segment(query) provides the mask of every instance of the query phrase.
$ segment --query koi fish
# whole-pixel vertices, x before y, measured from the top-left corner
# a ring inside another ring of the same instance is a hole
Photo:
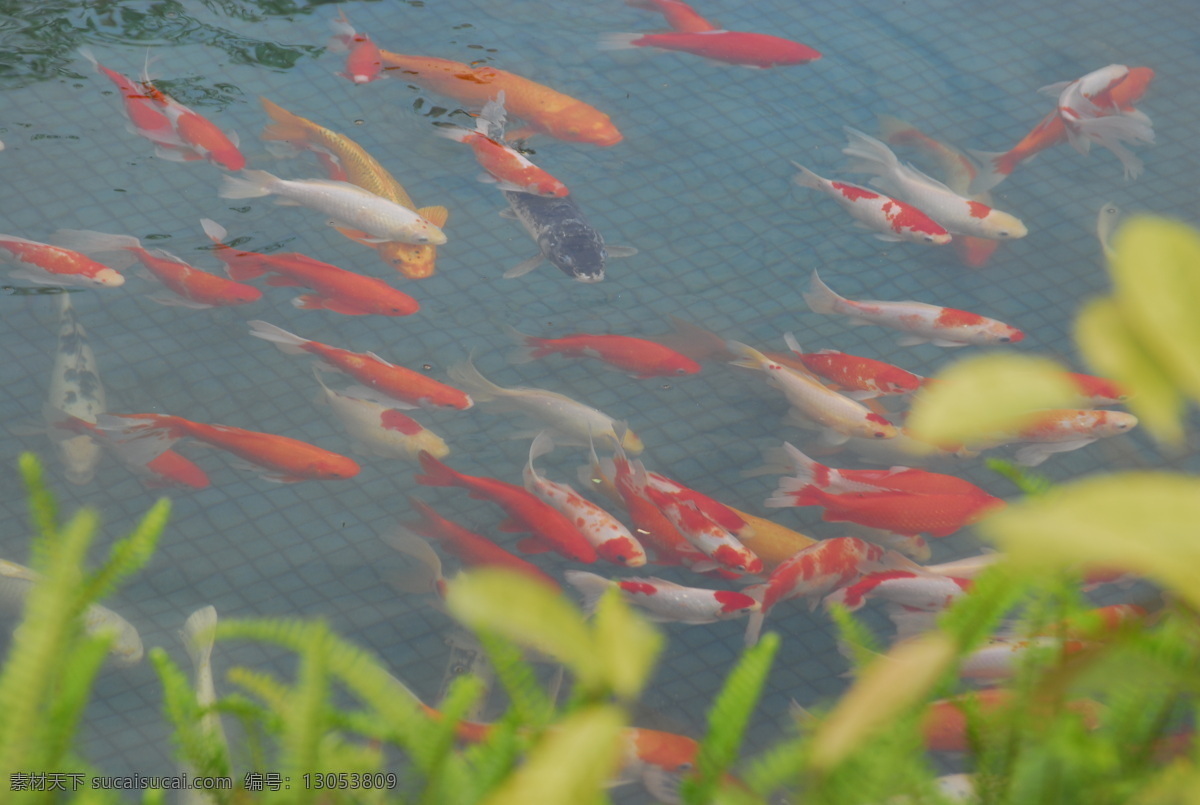
[[[96,418],[96,426],[124,440],[142,440],[164,451],[181,439],[190,438],[229,453],[267,471],[258,474],[260,478],[281,483],[292,483],[310,480],[331,481],[354,477],[361,469],[354,460],[298,439],[223,425],[209,425],[166,414],[104,414]]]
[[[975,494],[891,491],[831,493],[795,478],[783,477],[773,495],[764,504],[769,507],[818,506],[825,508],[822,519],[828,522],[850,522],[907,536],[925,534],[939,538],[949,536],[967,525],[972,524],[1004,505],[1003,501],[980,490]]]
[[[1140,175],[1143,166],[1141,161],[1120,143],[1128,142],[1154,143],[1154,135],[1149,118],[1142,112],[1135,110],[1123,111],[1110,103],[1113,89],[1127,79],[1131,70],[1125,65],[1113,64],[1092,72],[1076,80],[1042,88],[1043,94],[1058,91],[1058,113],[1064,122],[1068,142],[1080,153],[1087,153],[1093,142],[1112,151],[1123,164],[1126,180]]]
[[[589,358],[598,360],[632,375],[638,379],[666,376],[682,376],[700,372],[700,365],[692,359],[656,342],[630,336],[595,334],[573,334],[558,338],[544,338],[524,334],[506,325],[501,327],[522,346],[510,359],[515,363],[522,363],[557,354],[572,358]]]
[[[584,498],[567,484],[553,482],[539,476],[533,463],[535,459],[554,450],[554,441],[543,431],[531,443],[529,458],[523,474],[525,489],[570,518],[601,557],[607,561],[627,567],[640,567],[646,564],[647,558],[643,547],[624,525],[605,510]]]
[[[509,517],[500,527],[504,530],[526,531],[532,534],[537,541],[566,557],[580,562],[591,563],[596,561],[597,552],[571,520],[556,509],[522,488],[497,479],[463,474],[450,468],[426,452],[421,452],[417,458],[425,473],[415,476],[416,483],[429,486],[455,486],[467,489],[472,497],[493,502],[505,510]]]
[[[440,58],[404,55],[381,50],[385,70],[398,72],[404,81],[452,98],[478,110],[501,91],[505,91],[507,108],[510,114],[526,122],[533,131],[571,142],[584,142],[602,146],[613,146],[622,140],[622,135],[606,114],[583,102],[525,78],[487,65],[471,65]]]
[[[344,315],[407,316],[419,311],[419,302],[380,279],[348,271],[298,253],[280,253],[269,255],[241,250],[227,244],[228,231],[210,219],[200,219],[205,232],[216,245],[215,255],[224,262],[231,277],[236,280],[247,280],[259,277],[266,273],[272,274],[266,284],[278,287],[304,287],[312,289],[314,293],[301,295],[293,299],[293,306],[305,310],[326,310]]]
[[[602,464],[595,451],[594,444],[589,440],[591,464],[580,468],[579,476],[582,483],[603,488],[608,487],[618,503],[623,503],[634,526],[633,532],[636,538],[653,552],[655,562],[659,564],[691,566],[709,561],[706,556],[691,544],[676,527],[645,494],[647,483],[645,468],[639,464],[636,469],[626,455],[619,442],[615,442],[615,451],[609,472]],[[617,427],[622,438],[625,434],[623,427]]]
[[[480,402],[490,402],[496,411],[518,411],[537,420],[557,443],[567,445],[586,445],[592,437],[609,437],[618,442],[629,452],[635,454],[642,452],[644,444],[632,430],[626,430],[621,438],[616,433],[617,421],[602,412],[561,394],[542,389],[521,387],[503,388],[482,376],[469,358],[464,362],[449,367],[448,372],[451,379],[467,390]]]
[[[547,198],[522,192],[503,191],[511,209],[502,212],[501,217],[512,217],[518,220],[538,245],[540,254],[526,260],[504,273],[504,278],[511,279],[528,273],[545,261],[549,261],[568,276],[581,282],[598,282],[604,279],[607,259],[631,256],[638,251],[631,247],[606,245],[602,236],[591,224],[572,197]]]
[[[502,140],[505,121],[504,93],[502,90],[495,99],[487,102],[476,121],[477,125],[474,130],[459,126],[440,126],[435,130],[438,135],[469,146],[486,174],[482,180],[496,183],[500,190],[527,193],[544,197],[561,197],[569,195],[569,189],[559,180],[532,162],[524,155]]]
[[[835,469],[812,459],[790,443],[784,442],[781,453],[792,470],[791,482],[794,488],[814,487],[834,494],[889,491],[929,494],[956,494],[974,496],[987,495],[981,488],[970,482],[955,476],[902,466],[894,466],[887,470],[865,470]]]
[[[1038,413],[1036,421],[1032,424],[1014,431],[989,437],[986,443],[991,446],[1014,443],[1030,443],[1016,451],[1015,462],[1025,466],[1038,466],[1054,453],[1067,452],[1082,448],[1101,438],[1106,438],[1129,432],[1138,424],[1138,418],[1131,414],[1117,411],[1082,409],[1049,409]]]
[[[162,148],[181,148],[182,144],[175,133],[172,123],[151,97],[146,93],[145,89],[124,75],[101,65],[89,48],[79,48],[79,55],[89,61],[95,70],[108,78],[117,88],[122,98],[125,112],[130,122],[130,130]],[[194,153],[192,158],[199,159]]]
[[[900,607],[931,612],[940,612],[964,594],[971,586],[971,580],[933,574],[903,570],[887,570],[864,575],[854,583],[833,592],[824,599],[824,605],[839,604],[851,612],[861,608],[869,598],[880,598]]]
[[[146,440],[125,441],[92,423],[77,417],[64,415],[60,412],[47,412],[47,420],[51,427],[87,436],[118,459],[128,469],[141,478],[148,487],[185,487],[197,489],[207,488],[210,484],[207,474],[196,464],[173,450],[162,450],[153,443]]]
[[[0,257],[18,266],[16,270],[10,272],[10,276],[40,285],[91,287],[118,287],[124,284],[126,278],[113,268],[98,262],[76,251],[9,235],[0,235]]]
[[[1017,343],[1025,337],[1023,332],[1002,322],[965,311],[918,302],[860,301],[849,300],[837,294],[825,284],[814,269],[808,290],[802,294],[810,309],[819,314],[848,316],[852,326],[874,324],[905,332],[897,343],[906,346],[929,342],[940,347],[958,347],[970,344],[983,345],[998,343]]]
[[[946,229],[915,206],[854,184],[822,178],[797,162],[790,163],[801,172],[792,179],[797,185],[817,190],[834,199],[863,227],[874,231],[876,239],[892,242],[905,241],[941,245],[951,242],[952,237]]]
[[[713,29],[697,32],[676,31],[646,34],[626,33],[606,34],[601,39],[598,46],[603,50],[617,50],[641,48],[690,53],[711,60],[736,65],[764,69],[773,67],[806,64],[821,58],[822,54],[813,48],[795,41],[767,34]]]
[[[1002,688],[988,688],[930,702],[922,718],[921,727],[927,749],[933,751],[956,752],[970,751],[971,746],[969,738],[971,718],[967,714],[977,714],[978,718],[987,719],[999,714],[1017,702],[1012,691]],[[1095,729],[1098,725],[1102,707],[1097,701],[1086,699],[1074,699],[1060,704],[1056,702],[1036,702],[1030,716],[1052,718],[1047,709],[1063,708],[1080,716],[1088,729]]]
[[[436,510],[419,500],[409,496],[409,504],[419,519],[400,523],[403,529],[434,541],[446,551],[455,557],[466,567],[503,567],[543,584],[557,591],[562,591],[557,581],[535,565],[501,547],[493,541],[441,516]]]
[[[754,598],[739,592],[688,587],[654,577],[642,578],[607,579],[589,572],[569,570],[564,573],[565,579],[583,595],[583,611],[588,614],[593,612],[600,597],[611,587],[617,587],[624,601],[648,614],[648,620],[656,622],[674,622],[695,625],[739,618],[758,610],[761,605]]]
[[[1001,240],[1022,238],[1028,233],[1025,225],[1013,215],[993,208],[986,204],[966,198],[945,185],[911,166],[902,164],[887,145],[857,130],[845,127],[849,142],[843,152],[854,160],[848,170],[875,174],[873,185],[916,206],[951,233]]]
[[[761,352],[739,342],[729,341],[730,349],[741,356],[732,365],[759,370],[764,373],[769,384],[783,392],[794,411],[793,418],[800,424],[821,429],[822,440],[829,444],[842,444],[852,436],[882,439],[894,438],[897,428],[886,419],[858,402],[829,389],[811,374],[798,371],[771,360]]]
[[[810,599],[810,610],[815,609],[822,598],[835,590],[852,582],[862,574],[883,568],[885,564],[885,549],[853,537],[839,537],[820,541],[798,552],[771,572],[766,584],[752,589],[761,594],[761,611],[751,614],[746,633],[746,645],[752,645],[757,642],[765,617],[775,605],[782,601],[801,597]]]
[[[646,471],[640,461],[635,461],[634,468],[644,473],[648,486],[679,500],[691,503],[707,518],[720,527],[739,536],[752,531],[747,522],[730,507],[696,490],[682,484],[659,473]]]
[[[446,243],[446,236],[439,227],[408,208],[347,182],[314,179],[306,180],[283,180],[265,171],[248,169],[242,172],[241,177],[225,176],[218,194],[223,198],[236,199],[278,195],[277,204],[305,206],[334,219],[334,225],[365,233],[361,240],[368,243],[394,241],[416,244],[440,245]]]
[[[962,678],[977,680],[997,680],[1011,677],[1024,654],[1031,650],[1051,650],[1064,653],[1074,653],[1084,648],[1087,644],[1082,641],[1049,637],[1035,637],[1027,639],[992,638],[983,647],[964,657],[959,666],[959,673]]]
[[[887,115],[879,115],[879,121],[883,141],[891,145],[909,145],[931,156],[938,165],[945,182],[954,192],[991,206],[993,201],[989,193],[983,192],[972,194],[970,187],[979,175],[979,169],[972,159],[957,149],[926,134],[909,123]],[[970,268],[984,267],[1000,244],[997,240],[963,235],[954,239],[953,244],[960,261]]]
[[[1106,378],[1080,373],[1067,373],[1068,378],[1076,385],[1080,395],[1080,407],[1087,407],[1113,405],[1124,403],[1128,398],[1128,391],[1120,384]]]
[[[626,5],[646,10],[660,13],[672,30],[680,32],[698,33],[718,29],[715,25],[704,18],[690,6],[680,0],[626,0]]]
[[[1018,165],[1031,159],[1038,153],[1068,139],[1066,121],[1057,107],[1049,113],[1015,146],[1007,152],[993,152],[973,151],[972,154],[984,164],[985,168],[972,185],[972,192],[981,192],[995,186],[1009,176]],[[1133,104],[1140,99],[1154,77],[1154,71],[1147,67],[1134,67],[1127,72],[1123,79],[1092,97],[1093,113],[1102,114],[1126,114],[1135,112]],[[1059,85],[1051,85],[1045,89],[1057,94]]]
[[[738,534],[739,540],[751,551],[763,561],[764,569],[770,571],[799,551],[817,542],[817,540],[768,519],[756,516],[736,508],[729,507],[751,527]]]
[[[63,419],[74,418],[93,425],[97,417],[106,410],[106,393],[99,377],[95,358],[86,333],[75,312],[68,293],[59,295],[59,326],[57,346],[48,397],[43,410],[49,435],[63,463],[67,480],[72,484],[81,485],[89,483],[93,478],[102,453],[100,444],[86,430],[70,433],[59,425]]]
[[[115,664],[122,666],[136,665],[144,655],[144,646],[137,629],[127,620],[112,610],[97,604],[90,604],[81,614],[83,629],[89,635],[94,637],[104,634],[110,635],[112,641],[108,650]],[[40,574],[20,564],[0,559],[0,606],[6,611],[17,614],[23,611],[27,598],[41,578]]]
[[[362,384],[363,388],[351,387],[348,392],[367,399],[373,399],[399,408],[442,407],[464,410],[471,407],[473,402],[469,395],[420,373],[390,363],[373,353],[358,353],[307,340],[269,323],[257,320],[248,322],[252,335],[271,342],[286,354],[310,354],[317,358],[323,366],[350,376]]]
[[[114,252],[120,255],[117,260],[109,259],[109,266],[122,271],[138,262],[173,295],[152,295],[153,300],[161,304],[196,309],[246,304],[256,301],[263,295],[260,290],[252,286],[203,271],[189,264],[180,258],[161,249],[145,249],[137,237],[84,230],[59,229],[53,237],[57,243],[87,254]]]
[[[886,395],[899,395],[913,392],[921,387],[923,378],[885,362],[826,349],[813,353],[804,353],[791,331],[783,336],[788,347],[808,371],[836,384],[843,396],[860,401]]]
[[[663,492],[647,485],[642,491],[691,544],[723,568],[741,573],[754,574],[760,572],[763,567],[762,561],[748,549],[729,531],[707,518],[694,503]]]
[[[356,446],[369,454],[390,458],[398,458],[415,461],[419,452],[426,451],[438,458],[443,458],[451,452],[443,439],[395,407],[349,393],[331,389],[321,380],[319,372],[313,371],[323,391],[324,397]]]
[[[339,10],[339,16],[329,22],[334,34],[327,45],[327,51],[338,53],[347,52],[346,70],[338,75],[358,84],[364,84],[386,77],[383,71],[383,64],[379,49],[368,35],[358,32],[350,23],[343,10]]]
[[[418,208],[403,186],[376,160],[355,141],[290,112],[264,98],[259,98],[271,121],[259,137],[269,143],[284,143],[293,148],[305,149],[317,154],[332,180],[345,181],[409,209],[439,228],[446,226],[449,214],[444,206],[430,206]],[[375,250],[382,260],[410,279],[421,279],[434,275],[436,268],[436,246],[429,244],[414,244],[397,241],[364,242]],[[344,227],[336,228],[347,237],[362,243],[361,234]]]
[[[159,148],[156,155],[170,161],[190,161],[194,158],[205,159],[213,164],[231,171],[239,171],[245,169],[246,159],[238,148],[238,138],[236,133],[223,131],[212,121],[159,90],[144,76],[141,83],[145,91],[171,123],[179,144],[172,148]]]

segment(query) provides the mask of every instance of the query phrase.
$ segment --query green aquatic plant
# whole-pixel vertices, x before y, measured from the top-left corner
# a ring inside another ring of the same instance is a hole
[[[157,502],[130,535],[114,543],[105,562],[96,571],[85,571],[87,552],[99,527],[99,515],[91,509],[82,509],[65,523],[60,523],[55,499],[45,485],[41,465],[33,454],[22,454],[19,464],[28,492],[35,537],[30,550],[32,568],[40,577],[28,594],[21,623],[16,630],[0,678],[0,768],[6,773],[24,771],[82,773],[86,766],[72,755],[72,740],[95,678],[117,636],[116,628],[84,630],[84,613],[149,560],[169,517],[170,503],[164,499]],[[52,801],[52,792],[41,792],[47,796],[30,793],[27,801]],[[10,777],[3,782],[7,787],[14,782]]]

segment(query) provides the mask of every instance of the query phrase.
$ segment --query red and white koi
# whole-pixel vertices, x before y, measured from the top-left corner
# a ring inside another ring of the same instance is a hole
[[[526,489],[571,519],[604,560],[627,567],[640,567],[646,564],[647,556],[642,546],[627,528],[611,514],[582,496],[568,485],[554,482],[539,476],[533,463],[535,459],[552,451],[555,442],[543,431],[531,443],[529,458],[523,476]]]
[[[644,474],[648,486],[678,499],[690,502],[713,523],[737,535],[753,531],[744,517],[730,507],[698,491],[656,472],[646,471],[641,461],[634,461],[635,471],[641,470]]]
[[[182,438],[191,438],[230,453],[264,470],[259,477],[276,482],[288,483],[306,480],[338,480],[352,478],[360,472],[360,466],[349,458],[297,439],[222,425],[212,425],[191,421],[177,416],[153,414],[106,414],[97,418],[97,426],[124,440],[143,440],[161,453]]]
[[[795,184],[822,192],[836,201],[863,227],[874,231],[877,239],[890,242],[903,241],[940,245],[951,242],[952,236],[945,228],[916,207],[894,198],[858,185],[823,178],[795,162],[791,164],[801,172],[794,177]]]
[[[327,50],[338,53],[347,52],[346,70],[338,75],[358,84],[368,83],[385,77],[380,51],[367,34],[359,33],[350,23],[343,10],[339,10],[339,16],[329,22],[334,34],[327,45]]]
[[[455,471],[426,452],[421,452],[418,459],[424,473],[415,477],[417,483],[429,486],[456,486],[468,490],[473,498],[491,501],[505,510],[510,518],[500,527],[505,530],[525,531],[533,534],[535,540],[568,558],[587,563],[595,562],[597,552],[576,525],[566,516],[521,487],[497,479],[469,475]]]
[[[870,173],[876,176],[873,185],[916,206],[952,233],[1001,240],[1022,238],[1028,233],[1025,225],[1014,216],[963,196],[947,186],[909,165],[902,164],[886,144],[859,131],[845,127],[850,144],[842,151],[854,160],[848,170]]]
[[[836,603],[845,607],[850,611],[858,611],[870,598],[878,598],[905,608],[930,612],[939,612],[965,593],[971,586],[971,580],[908,570],[886,570],[865,575],[852,584],[835,591],[823,599],[826,606]]]
[[[979,168],[967,155],[957,149],[924,133],[911,124],[887,115],[879,115],[882,139],[891,146],[908,145],[925,153],[935,160],[947,185],[956,193],[991,206],[993,198],[986,192],[972,193],[971,186],[979,174]],[[953,240],[954,249],[961,262],[972,268],[984,267],[1000,244],[998,240],[961,235]]]
[[[775,605],[782,601],[797,598],[810,598],[810,610],[816,609],[822,598],[834,591],[851,583],[864,573],[886,568],[888,561],[883,548],[853,537],[839,537],[820,541],[798,552],[772,571],[766,583],[746,590],[761,594],[762,607],[759,612],[751,614],[746,634],[746,645],[756,644],[765,617]]]
[[[881,361],[827,349],[805,354],[792,333],[788,332],[784,335],[787,346],[808,371],[836,384],[840,393],[852,399],[860,401],[886,395],[899,395],[914,392],[921,386],[923,378],[894,365]]]
[[[238,138],[235,132],[225,133],[213,122],[158,89],[144,76],[141,83],[146,92],[171,123],[179,144],[163,143],[174,147],[160,148],[157,153],[159,157],[172,161],[190,161],[194,159],[205,159],[213,164],[231,171],[239,171],[245,168],[246,160],[238,147]]]
[[[802,295],[812,311],[820,314],[848,316],[853,326],[874,324],[901,331],[906,334],[897,342],[905,346],[929,342],[940,347],[960,347],[970,344],[981,345],[1019,342],[1025,337],[1023,332],[1002,322],[970,312],[913,301],[892,302],[871,300],[855,301],[840,296],[827,286],[814,269],[810,282],[810,288]]]
[[[118,287],[124,284],[126,278],[115,269],[76,251],[9,235],[0,235],[0,258],[16,265],[17,269],[9,273],[11,277],[42,285],[92,287]]]
[[[783,455],[793,471],[789,485],[798,489],[813,487],[835,494],[862,492],[896,491],[916,493],[973,495],[986,494],[981,488],[970,482],[955,476],[901,466],[894,466],[887,470],[862,470],[836,469],[825,465],[811,458],[790,443],[784,442],[782,449]]]
[[[570,192],[566,185],[528,159],[525,155],[503,142],[502,137],[505,119],[504,94],[503,89],[495,99],[485,104],[477,120],[477,128],[473,130],[458,126],[439,126],[436,130],[438,135],[467,145],[471,148],[477,160],[486,173],[482,180],[496,183],[498,189],[526,193],[546,197],[565,197]]]
[[[567,570],[564,574],[567,581],[583,595],[583,611],[589,614],[593,612],[599,599],[609,588],[616,587],[625,601],[647,613],[649,620],[657,622],[673,622],[696,625],[740,618],[759,610],[761,605],[756,599],[739,592],[688,587],[658,578],[635,578],[607,579],[590,572]]]
[[[1088,409],[1048,409],[1038,413],[1037,420],[1032,424],[1018,430],[989,437],[985,445],[994,446],[1015,443],[1029,443],[1015,451],[1015,461],[1025,466],[1036,466],[1042,463],[1052,454],[1080,449],[1102,438],[1106,438],[1129,432],[1139,423],[1137,417],[1126,412]]]
[[[747,345],[731,340],[728,347],[740,356],[732,365],[759,370],[765,374],[768,384],[783,392],[792,408],[798,424],[821,429],[823,442],[834,445],[843,443],[853,436],[880,439],[894,438],[898,431],[893,424],[861,403],[830,389],[812,374],[785,366]]]
[[[740,573],[755,574],[762,570],[762,561],[730,532],[713,522],[701,512],[694,503],[647,486],[642,491],[691,544],[722,567]]]
[[[392,405],[386,405],[374,400],[343,391],[336,391],[325,385],[318,372],[314,369],[314,375],[321,386],[325,399],[357,448],[372,455],[416,461],[419,453],[424,450],[440,459],[449,454],[450,450],[442,438]]]
[[[200,219],[205,232],[217,246],[215,253],[224,262],[231,277],[236,280],[249,280],[270,272],[267,284],[279,287],[304,287],[312,289],[315,293],[302,295],[292,300],[295,307],[306,310],[322,309],[345,315],[369,315],[402,316],[411,315],[420,308],[417,300],[380,279],[345,270],[299,253],[279,253],[269,255],[240,250],[225,243],[228,234],[224,228],[210,219]]]
[[[117,88],[122,98],[126,114],[130,122],[131,131],[163,148],[181,148],[182,144],[175,133],[172,123],[143,87],[126,76],[100,64],[90,49],[80,47],[78,54],[90,62],[96,71],[107,77]],[[196,160],[200,157],[193,155]]]
[[[1111,104],[1112,93],[1131,73],[1126,65],[1112,64],[1092,72],[1076,80],[1043,87],[1040,91],[1047,95],[1058,91],[1057,112],[1064,123],[1068,142],[1080,153],[1087,153],[1092,142],[1110,150],[1121,160],[1126,179],[1135,178],[1142,172],[1142,162],[1121,143],[1126,142],[1154,143],[1154,134],[1149,117],[1137,110],[1123,110]]]
[[[392,364],[372,352],[358,353],[305,339],[264,321],[250,321],[251,334],[273,343],[286,354],[309,354],[317,357],[323,366],[350,376],[362,384],[362,388],[352,386],[347,392],[399,408],[438,407],[464,410],[471,407],[473,402],[470,396],[460,390],[415,371]]]
[[[138,262],[172,294],[152,297],[159,304],[197,309],[245,304],[256,301],[262,297],[261,291],[255,287],[207,272],[192,266],[180,258],[161,249],[145,249],[136,237],[83,230],[59,229],[54,236],[56,243],[86,253],[118,253],[118,260],[109,259],[109,266],[122,271]]]
[[[1101,377],[1079,373],[1068,373],[1068,377],[1074,382],[1079,391],[1081,398],[1080,404],[1084,407],[1114,405],[1127,401],[1128,393],[1126,389],[1114,381]]]

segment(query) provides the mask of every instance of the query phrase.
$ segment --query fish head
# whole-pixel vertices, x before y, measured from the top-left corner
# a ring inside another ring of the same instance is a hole
[[[982,221],[984,230],[988,237],[999,240],[1010,240],[1024,238],[1028,233],[1027,227],[1014,215],[990,207],[987,212],[983,217]],[[972,201],[972,205],[977,203]]]
[[[1131,413],[1117,411],[1101,411],[1096,426],[1093,431],[1098,435],[1106,437],[1128,432],[1137,426],[1139,419]]]
[[[92,276],[91,281],[99,286],[108,287],[118,287],[124,284],[125,280],[124,276],[114,269],[105,267],[99,270]]]
[[[374,245],[377,253],[383,261],[409,279],[423,279],[433,275],[436,270],[436,247],[425,244],[409,244],[396,241],[390,241]]]
[[[95,469],[100,459],[102,450],[98,442],[86,433],[63,439],[56,444],[65,466],[65,474],[68,481],[75,485],[85,485],[91,481],[95,474]]]
[[[580,102],[561,110],[551,118],[539,121],[538,126],[548,134],[556,138],[573,142],[583,142],[605,147],[612,146],[622,141],[623,136],[607,115],[586,104]]]

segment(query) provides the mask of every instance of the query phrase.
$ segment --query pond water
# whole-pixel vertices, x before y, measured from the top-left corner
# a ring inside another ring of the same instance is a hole
[[[357,86],[339,76],[345,58],[324,50],[337,7],[329,3],[182,2],[1,3],[0,10],[2,232],[42,242],[60,227],[129,234],[219,273],[199,219],[214,218],[247,250],[299,252],[389,281],[419,300],[421,310],[409,317],[351,316],[293,308],[294,289],[270,287],[251,305],[200,310],[159,305],[150,279],[72,294],[113,413],[163,413],[290,436],[356,457],[363,471],[350,481],[271,484],[218,451],[180,447],[212,477],[206,490],[151,490],[108,455],[87,485],[69,485],[40,426],[56,349],[59,298],[14,279],[0,298],[0,488],[4,559],[28,561],[24,497],[14,467],[21,450],[40,452],[65,509],[91,504],[105,515],[105,545],[128,528],[161,493],[172,497],[175,515],[152,562],[108,603],[136,625],[147,645],[162,645],[186,665],[176,633],[189,613],[209,603],[223,616],[321,616],[431,700],[456,662],[452,621],[423,597],[395,589],[405,562],[380,539],[411,515],[405,497],[414,494],[475,529],[495,533],[495,510],[458,491],[419,487],[414,464],[357,453],[318,396],[307,358],[286,356],[248,333],[247,320],[260,319],[321,342],[373,353],[439,378],[469,355],[499,385],[553,389],[628,421],[644,440],[647,466],[760,516],[776,479],[743,475],[783,440],[812,446],[813,433],[785,424],[786,401],[747,371],[709,361],[696,376],[642,379],[561,357],[514,365],[504,325],[544,337],[579,332],[657,337],[671,332],[670,315],[761,348],[781,349],[788,330],[808,349],[829,348],[879,358],[925,376],[975,348],[899,347],[892,332],[810,312],[801,295],[813,270],[848,298],[915,299],[982,313],[1023,329],[1022,353],[1053,356],[1083,371],[1069,336],[1080,302],[1108,287],[1094,221],[1103,203],[1197,221],[1200,169],[1194,147],[1200,48],[1193,3],[1015,2],[696,3],[697,10],[729,29],[767,32],[804,42],[824,54],[811,64],[761,70],[720,64],[683,53],[599,50],[602,33],[660,30],[662,17],[621,3],[445,0],[342,4],[352,24],[390,52],[491,64],[584,100],[610,116],[625,138],[611,148],[533,136],[533,159],[564,181],[608,244],[633,246],[639,253],[610,263],[603,283],[577,284],[548,264],[514,280],[501,275],[537,251],[494,187],[480,182],[468,149],[432,134],[435,120],[471,124],[454,100],[391,78]],[[844,125],[876,134],[878,114],[895,115],[959,147],[999,152],[1016,144],[1055,104],[1037,88],[1083,75],[1110,63],[1153,67],[1157,77],[1138,106],[1153,119],[1158,143],[1137,149],[1146,171],[1130,182],[1109,150],[1083,156],[1061,144],[1021,167],[993,192],[995,204],[1025,221],[1028,237],[1001,245],[985,268],[965,269],[951,249],[876,241],[828,198],[792,184],[792,159],[827,177],[866,181],[846,172]],[[105,66],[136,78],[149,48],[161,88],[238,135],[250,166],[291,178],[322,176],[313,158],[277,159],[257,137],[267,122],[259,96],[357,141],[389,169],[419,203],[451,210],[434,277],[408,281],[307,209],[218,196],[223,171],[209,163],[159,160],[150,143],[130,132],[113,86],[76,53],[85,44]],[[84,756],[108,773],[164,774],[174,769],[154,671],[144,663],[102,672],[84,724]],[[637,717],[640,724],[701,736],[707,707],[742,645],[742,621],[668,627],[669,643]],[[785,640],[747,744],[759,749],[783,733],[789,698],[810,706],[844,689],[846,662],[836,649],[827,616],[794,603],[767,621]],[[446,440],[455,469],[518,482],[529,446],[520,420],[481,404],[467,411],[422,411],[416,416]],[[1137,431],[1050,459],[1041,469],[1056,480],[1128,466],[1196,468],[1195,450],[1165,456]],[[819,538],[846,533],[811,509],[789,509],[772,517]],[[219,645],[216,656],[219,690],[230,665],[279,661],[247,646]],[[551,478],[570,480],[587,452],[564,447],[540,462]],[[1002,498],[1016,490],[973,459],[953,470]],[[966,531],[932,543],[935,562],[977,553],[978,542]],[[571,563],[541,555],[536,561],[557,575]],[[835,465],[863,466],[845,452],[828,460]],[[655,571],[683,582],[682,570]]]

